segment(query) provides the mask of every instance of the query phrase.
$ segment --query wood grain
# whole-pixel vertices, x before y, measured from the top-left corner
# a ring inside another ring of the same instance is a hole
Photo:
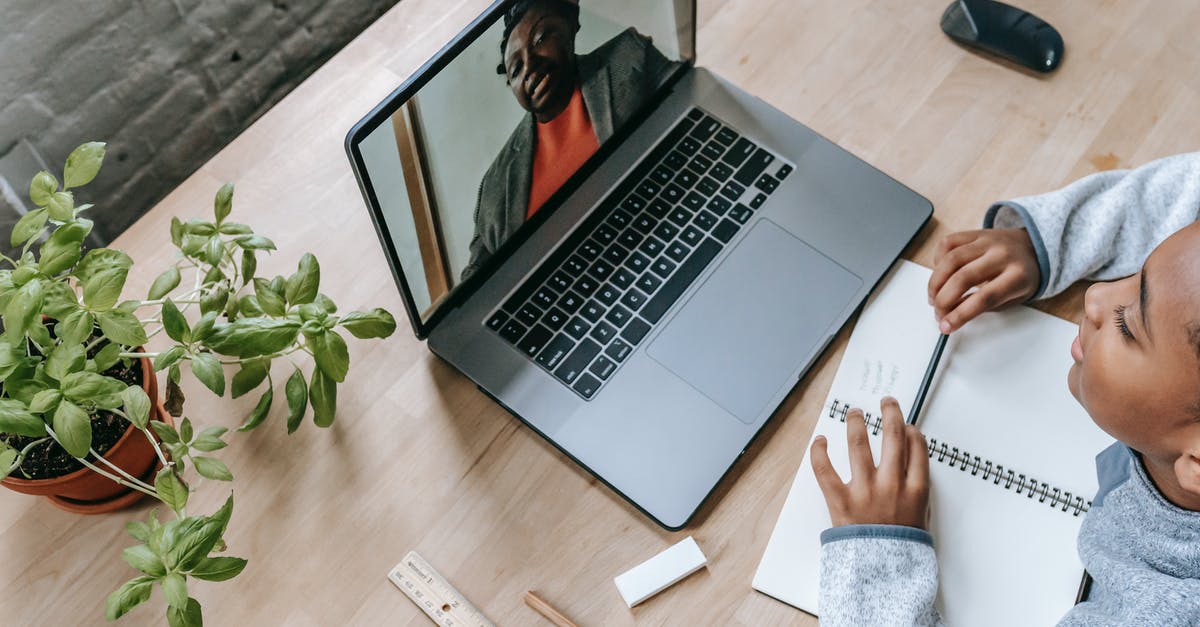
[[[232,582],[191,585],[211,625],[427,625],[427,619],[386,580],[386,572],[410,550],[417,550],[498,624],[536,624],[540,618],[521,602],[526,590],[537,589],[583,625],[664,624],[816,625],[816,620],[751,590],[750,583],[847,340],[843,331],[716,490],[689,529],[709,558],[709,567],[631,611],[620,599],[611,578],[682,538],[661,530],[490,401],[402,328],[387,342],[351,341],[351,373],[341,392],[337,423],[325,432],[307,424],[289,438],[279,404],[259,431],[237,435],[221,454],[237,478],[228,553],[249,558],[247,570]],[[954,45],[937,27],[946,0],[701,0],[699,62],[814,128],[934,201],[935,218],[904,255],[929,266],[935,241],[955,229],[975,228],[992,200],[1053,189],[1100,168],[1127,167],[1199,146],[1200,41],[1194,36],[1200,5],[1188,0],[1028,0],[1023,4],[1059,28],[1068,44],[1063,66],[1049,78],[1016,71]],[[323,263],[323,289],[346,310],[381,305],[402,316],[403,308],[341,146],[345,131],[488,4],[486,0],[404,0],[180,186],[114,243],[137,259],[128,293],[141,295],[173,252],[166,242],[170,217],[206,214],[221,182],[236,181],[235,217],[275,239],[280,251],[261,262],[259,273],[290,273],[304,250],[314,251]],[[135,573],[118,556],[133,541],[122,532],[125,522],[147,510],[96,517],[68,516],[41,500],[3,491],[0,496],[0,623],[37,625],[102,624],[104,596]],[[239,425],[256,399],[217,399],[188,379],[188,414],[201,424]],[[159,593],[124,619],[127,624],[164,623],[164,601]],[[214,511],[228,494],[227,486],[209,483],[193,498],[192,511]],[[1078,321],[1081,287],[1038,307]]]

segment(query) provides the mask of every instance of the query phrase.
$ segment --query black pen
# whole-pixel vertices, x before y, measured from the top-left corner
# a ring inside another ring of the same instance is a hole
[[[938,339],[917,394],[913,405],[905,420],[906,424],[915,425],[919,419],[919,415],[935,373],[939,362],[949,338],[948,334],[941,334]]]

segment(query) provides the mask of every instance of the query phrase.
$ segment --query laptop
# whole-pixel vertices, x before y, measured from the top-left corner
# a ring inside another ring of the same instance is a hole
[[[661,526],[674,531],[683,527],[933,212],[929,201],[759,99],[695,64],[696,0],[499,0],[348,132],[346,148],[414,329],[434,353],[475,382],[482,391]]]

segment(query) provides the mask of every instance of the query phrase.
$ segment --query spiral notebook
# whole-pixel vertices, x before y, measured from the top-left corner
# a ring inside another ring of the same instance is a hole
[[[974,626],[1055,623],[1074,603],[1083,572],[1076,550],[1077,533],[1097,488],[1094,457],[1112,443],[1070,395],[1065,381],[1072,360],[1068,351],[1078,326],[1025,306],[983,315],[952,336],[930,390],[919,425],[929,444],[931,485],[931,531],[934,536],[940,574],[937,607],[949,625]],[[830,457],[843,479],[850,479],[844,420],[850,406],[866,409],[873,453],[879,456],[879,399],[889,394],[908,411],[938,336],[925,289],[931,270],[902,260],[865,305],[814,429],[828,438]],[[753,581],[753,588],[817,616],[820,534],[831,523],[804,447],[804,456]]]

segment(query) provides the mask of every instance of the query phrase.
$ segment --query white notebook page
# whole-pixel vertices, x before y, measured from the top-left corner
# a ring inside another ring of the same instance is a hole
[[[927,438],[998,464],[1089,501],[1096,489],[1094,457],[1113,440],[1097,428],[1067,390],[1066,376],[1072,361],[1068,351],[1078,327],[1025,306],[1003,312],[984,314],[951,337],[922,412],[920,427]],[[971,472],[936,460],[931,458],[931,525],[941,574],[937,607],[950,625],[1052,624],[1072,606],[1083,570],[1076,553],[1076,538],[1082,517],[1020,493]],[[902,260],[867,304],[853,332],[814,433],[826,435],[833,464],[845,481],[850,477],[844,423],[829,414],[832,407],[848,403],[878,416],[880,397],[891,394],[907,413],[939,335],[925,293],[931,270]],[[820,533],[830,526],[828,511],[807,459],[803,459],[753,582],[755,589],[817,615]],[[871,435],[872,449],[878,461],[880,437]]]

